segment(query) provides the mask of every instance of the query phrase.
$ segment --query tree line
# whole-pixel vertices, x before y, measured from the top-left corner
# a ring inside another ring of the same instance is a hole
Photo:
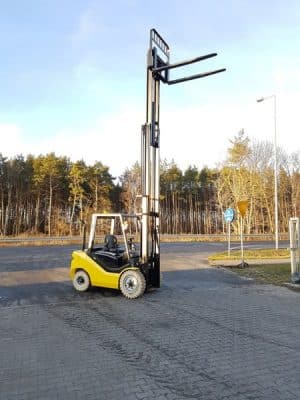
[[[120,189],[115,183],[108,167],[99,162],[91,166],[87,166],[84,161],[71,162],[67,157],[59,157],[52,153],[35,157],[31,155],[26,158],[20,155],[8,160],[0,153],[0,231],[2,235],[19,235],[23,233],[57,235],[76,234],[81,232],[81,221],[87,220],[91,212],[110,211],[118,198]]]
[[[50,154],[36,156],[30,155],[25,157],[21,155],[9,159],[0,153],[0,232],[1,236],[27,234],[69,235],[80,234],[82,229],[82,221],[89,221],[92,212],[124,212],[133,213],[140,212],[140,167],[138,163],[126,169],[118,180],[110,174],[109,167],[99,161],[89,166],[83,160],[72,162],[67,158]],[[239,200],[248,199],[249,206],[245,219],[245,233],[274,233],[274,149],[270,142],[251,142],[243,130],[232,139],[225,155],[226,159],[215,168],[198,168],[191,165],[184,171],[179,168],[175,161],[162,160],[161,165],[161,232],[173,234],[187,233],[204,234],[225,233],[226,229],[223,214],[227,207],[235,208]],[[300,215],[300,153],[287,154],[278,148],[278,192],[279,232],[287,232],[289,217]],[[239,219],[231,225],[234,232],[239,232]]]

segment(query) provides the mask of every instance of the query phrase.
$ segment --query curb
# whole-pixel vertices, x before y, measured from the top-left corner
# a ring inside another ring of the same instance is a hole
[[[250,265],[253,264],[257,265],[270,264],[275,264],[288,263],[290,262],[290,258],[284,258],[282,259],[245,259],[244,261]],[[208,259],[209,265],[214,266],[235,267],[239,267],[238,266],[241,262],[241,260],[224,260],[220,259],[222,260],[209,260]]]
[[[296,284],[287,282],[288,283],[284,283],[283,286],[289,288],[287,289],[293,290],[299,292],[300,290],[300,284]]]

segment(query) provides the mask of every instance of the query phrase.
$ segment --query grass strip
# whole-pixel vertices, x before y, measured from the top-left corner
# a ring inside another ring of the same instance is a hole
[[[284,263],[280,264],[262,264],[258,265],[254,264],[246,268],[230,267],[225,267],[231,270],[241,276],[254,279],[257,283],[272,284],[281,286],[286,283],[291,281],[291,267],[290,263]]]

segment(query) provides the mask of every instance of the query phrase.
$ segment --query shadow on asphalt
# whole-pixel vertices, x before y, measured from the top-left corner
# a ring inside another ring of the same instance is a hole
[[[119,291],[104,288],[94,287],[88,291],[83,293],[75,291],[70,281],[56,282],[29,284],[23,284],[11,286],[0,286],[0,306],[20,305],[47,304],[65,302],[82,302],[93,300],[101,300],[101,298],[108,298],[123,297]],[[160,289],[148,291],[141,299],[150,300],[154,298],[164,298],[174,292],[181,290],[181,297],[183,292],[191,290],[214,289],[221,287],[233,287],[252,284],[253,282],[221,269],[207,268],[197,270],[193,269],[191,270],[164,272],[162,285]],[[124,301],[131,301],[126,299],[124,297]]]

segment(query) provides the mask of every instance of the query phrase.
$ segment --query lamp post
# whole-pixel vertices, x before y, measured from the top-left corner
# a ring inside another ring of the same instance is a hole
[[[268,99],[273,99],[274,103],[274,197],[275,217],[275,247],[277,251],[278,249],[279,236],[278,231],[278,183],[277,152],[277,139],[276,118],[276,95],[270,95],[272,96],[262,97],[258,99],[257,98],[257,102],[261,102]]]

